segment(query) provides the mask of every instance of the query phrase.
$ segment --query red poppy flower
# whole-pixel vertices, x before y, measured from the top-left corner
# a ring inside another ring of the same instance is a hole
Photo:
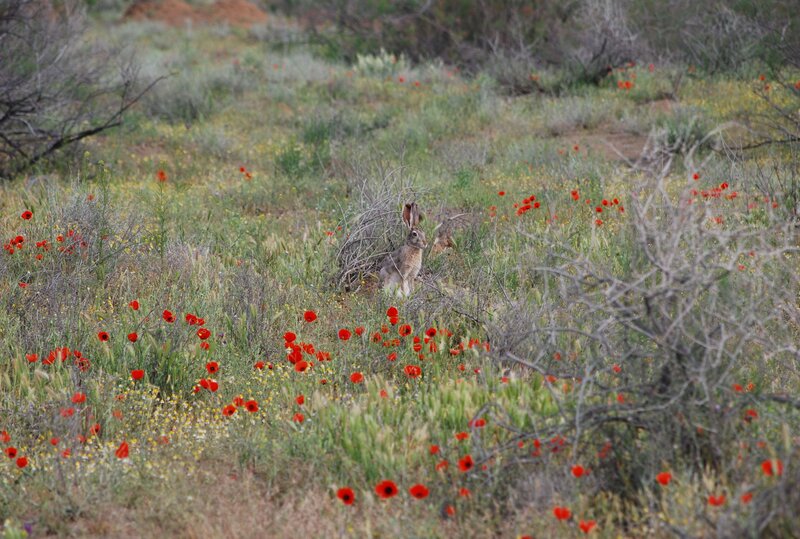
[[[197,331],[197,335],[201,340],[205,340],[209,338],[211,334],[211,332],[206,328],[200,327]]]
[[[400,326],[399,330],[398,328],[398,333],[402,336],[407,336],[411,334],[412,330],[411,326],[407,324]]]
[[[657,482],[661,484],[663,486],[667,486],[670,482],[672,478],[672,474],[669,472],[662,472],[658,474],[657,473],[656,478]]]
[[[297,396],[295,400],[296,404],[301,406],[304,404],[305,400],[304,395],[300,394],[302,395]]]
[[[396,325],[399,321],[399,317],[390,317],[389,319],[389,323],[392,325]],[[385,330],[384,333],[386,332]],[[387,329],[388,331],[388,328]]]
[[[129,446],[126,441],[122,441],[120,445],[115,452],[116,458],[123,459],[128,458],[129,454]]]
[[[15,447],[11,446],[12,447],[7,447],[5,450],[6,456],[11,459],[15,458],[17,455],[17,450]]]
[[[223,407],[222,412],[223,416],[229,417],[235,414],[236,410],[236,409],[235,405],[230,404]]]
[[[174,323],[176,319],[174,315],[171,311],[168,310],[164,310],[162,314],[163,319],[168,323]]]
[[[409,490],[409,494],[413,497],[417,499],[423,499],[429,496],[429,489],[425,485],[421,484],[414,484]]]
[[[580,465],[574,465],[571,470],[574,477],[578,478],[582,477],[585,473],[585,469]]]
[[[481,428],[485,426],[486,422],[485,418],[479,418],[472,422],[471,421],[472,425],[470,426],[477,428]]]
[[[165,171],[163,170],[158,170],[156,176],[157,176],[157,180],[162,183],[167,181],[167,175]]]
[[[350,339],[351,335],[350,331],[347,329],[340,329],[338,333],[338,338],[343,341],[346,341]]]
[[[743,504],[749,504],[753,497],[753,493],[752,492],[748,492],[743,494],[742,494],[740,498]]]
[[[139,308],[139,303],[137,300],[133,300],[129,303],[129,307],[134,310],[137,311]]]
[[[132,332],[128,334],[127,337],[130,342],[135,343],[138,339],[138,335],[136,332]]]
[[[556,506],[553,511],[555,517],[559,520],[568,520],[571,516],[571,512],[568,508],[564,507],[560,507]]]
[[[258,361],[254,364],[254,368],[259,370],[263,370],[264,366],[265,365],[263,361]]]
[[[471,496],[471,492],[468,488],[464,487],[462,487],[459,491],[459,496],[467,498]]]
[[[8,433],[8,432],[4,430],[5,431],[0,432],[0,442],[7,444],[11,441],[11,437]]]
[[[435,470],[437,471],[446,470],[449,466],[449,462],[446,460],[442,460],[435,465]]]
[[[102,342],[107,342],[110,338],[108,333],[104,331],[102,331],[97,334],[98,339]]]
[[[207,363],[205,367],[207,371],[211,374],[216,374],[219,370],[219,363],[215,361],[212,361]]]
[[[596,521],[592,520],[586,521],[580,520],[579,525],[580,529],[586,534],[590,533],[596,526]]]
[[[467,472],[474,467],[474,462],[470,454],[468,454],[459,460],[458,464],[459,468],[462,472]]]
[[[72,397],[71,401],[75,404],[80,404],[85,402],[86,400],[86,396],[84,393],[80,392],[76,392]]]
[[[346,505],[351,505],[355,502],[355,497],[354,493],[352,489],[348,487],[342,487],[337,492],[337,497]]]
[[[302,360],[295,363],[295,371],[300,372],[304,372],[308,369],[309,365],[307,361]]]
[[[286,343],[290,343],[295,341],[296,339],[296,334],[293,332],[289,331],[284,334],[284,339]]]
[[[384,499],[388,499],[398,494],[398,489],[396,485],[393,481],[388,480],[384,480],[376,485],[375,489],[378,496]]]
[[[242,396],[237,396],[233,398],[233,403],[237,408],[243,406],[244,406],[245,402]]]
[[[429,453],[432,455],[437,454],[440,452],[440,449],[438,445],[431,445],[429,449]]]
[[[359,336],[363,335],[365,328],[361,326],[359,326],[354,329],[355,334]]]
[[[456,508],[451,505],[447,505],[444,510],[444,513],[449,517],[453,517],[456,513]]]
[[[29,210],[26,210],[22,212],[21,217],[24,220],[29,220],[33,217],[33,213]]]
[[[393,306],[391,306],[387,309],[386,313],[387,317],[391,318],[400,316],[397,308]]]
[[[302,359],[302,347],[294,343],[287,343],[287,360],[291,363],[295,364]]]
[[[298,412],[299,413],[294,414],[293,419],[294,422],[298,423],[302,423],[304,420],[304,416],[303,414]]]
[[[469,438],[469,434],[466,432],[460,432],[455,434],[455,438],[459,441],[461,441],[465,440]]]
[[[26,457],[22,456],[18,458],[17,457],[16,463],[17,467],[21,469],[25,468],[28,464],[28,460]]]
[[[38,359],[38,355],[36,354],[26,354],[26,360],[30,363],[35,363]]]
[[[721,495],[717,496],[710,495],[708,498],[708,504],[712,506],[717,507],[722,505],[725,503],[726,499],[725,495]]]
[[[249,412],[253,413],[258,411],[259,409],[258,403],[254,400],[248,400],[244,405],[244,406]]]
[[[211,379],[200,379],[200,386],[212,392],[217,392],[219,385],[215,380]]]
[[[782,475],[783,469],[783,465],[781,460],[776,459],[774,460],[765,460],[761,463],[761,467],[763,472],[766,476],[778,476]]]
[[[422,372],[420,367],[415,365],[407,365],[404,370],[407,376],[412,379],[416,378],[420,376]]]
[[[314,322],[317,318],[317,314],[312,310],[308,310],[304,312],[304,317],[305,321],[309,323]]]
[[[101,425],[97,423],[96,422],[90,429],[90,434],[95,435],[96,435],[100,432],[101,428]]]
[[[350,375],[350,379],[352,383],[357,384],[363,382],[364,378],[363,374],[359,372],[355,372]]]
[[[437,333],[437,332],[436,328],[431,327],[427,329],[425,333],[428,337],[434,337]]]
[[[141,380],[144,376],[144,370],[138,369],[137,370],[133,370],[131,371],[131,375],[132,379],[136,381]]]
[[[186,313],[185,318],[186,323],[190,325],[194,325],[198,323],[198,319],[197,316],[191,313]]]
[[[388,398],[388,393],[385,389],[381,389],[379,393],[379,395],[380,397],[385,399]]]
[[[396,361],[397,357],[397,353],[395,352],[393,352],[387,355],[387,359],[390,361]]]

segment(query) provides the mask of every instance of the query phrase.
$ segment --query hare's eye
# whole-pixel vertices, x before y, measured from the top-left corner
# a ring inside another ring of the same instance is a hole
[[[418,235],[416,231],[413,231],[412,234],[413,237],[417,237]]]

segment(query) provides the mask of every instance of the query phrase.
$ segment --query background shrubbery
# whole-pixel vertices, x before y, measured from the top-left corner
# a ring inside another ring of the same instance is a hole
[[[330,55],[349,59],[380,48],[407,55],[414,60],[441,58],[450,63],[472,70],[486,68],[515,92],[538,89],[527,77],[544,69],[558,69],[562,74],[561,84],[598,83],[613,68],[621,67],[631,61],[668,61],[690,65],[709,73],[747,69],[758,58],[778,67],[789,57],[774,48],[775,41],[797,45],[800,23],[795,4],[787,0],[694,2],[690,0],[649,1],[617,0],[588,0],[565,2],[533,0],[463,2],[459,0],[387,2],[360,0],[309,2],[299,1],[275,2],[270,5],[301,17]]]

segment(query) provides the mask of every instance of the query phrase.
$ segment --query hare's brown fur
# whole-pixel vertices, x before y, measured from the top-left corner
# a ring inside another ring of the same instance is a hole
[[[403,220],[409,228],[409,233],[406,239],[406,243],[387,256],[382,265],[380,271],[381,282],[385,289],[396,289],[399,295],[409,295],[414,281],[421,270],[423,251],[427,245],[424,232],[417,227],[420,217],[415,203],[405,205],[403,213]]]

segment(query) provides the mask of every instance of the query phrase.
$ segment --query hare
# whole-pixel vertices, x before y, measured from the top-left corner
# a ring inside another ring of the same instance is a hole
[[[402,215],[403,221],[409,229],[405,244],[387,256],[381,266],[380,275],[383,288],[389,291],[396,291],[399,296],[409,296],[413,283],[421,269],[423,251],[427,246],[425,235],[418,225],[422,218],[416,203],[405,203]]]

